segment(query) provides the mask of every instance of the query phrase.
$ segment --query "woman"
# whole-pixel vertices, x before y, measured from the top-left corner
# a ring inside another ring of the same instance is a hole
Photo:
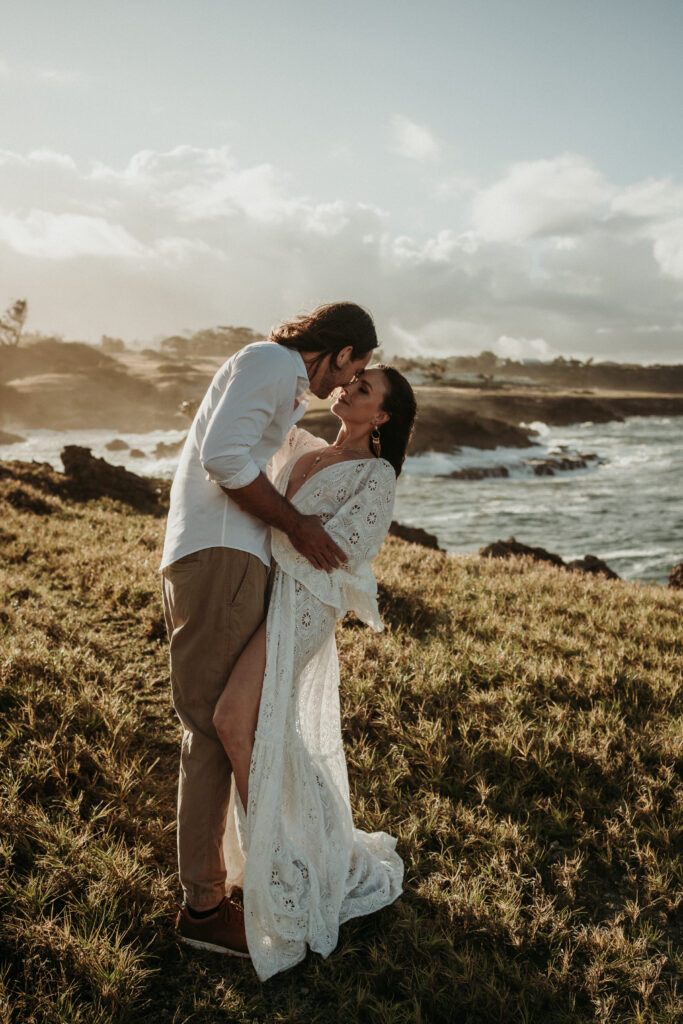
[[[233,765],[235,814],[229,814],[225,840],[226,864],[243,864],[243,876],[229,879],[231,885],[243,884],[246,934],[250,954],[259,978],[264,979],[304,959],[307,945],[326,957],[335,947],[341,922],[386,906],[400,894],[404,866],[395,851],[395,839],[383,833],[364,834],[353,827],[342,738],[338,695],[339,675],[334,632],[336,619],[351,611],[377,631],[383,629],[376,604],[377,585],[369,565],[381,545],[391,522],[396,478],[400,473],[416,410],[413,392],[407,381],[393,368],[378,365],[367,369],[342,390],[331,409],[342,422],[333,445],[294,427],[270,467],[274,484],[301,512],[319,515],[332,537],[348,555],[347,565],[330,573],[314,569],[277,530],[272,534],[273,576],[268,616],[244,650],[217,705],[213,722]]]

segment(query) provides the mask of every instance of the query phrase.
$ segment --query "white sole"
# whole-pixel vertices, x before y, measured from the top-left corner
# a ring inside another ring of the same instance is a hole
[[[181,935],[179,937],[181,942],[187,945],[200,950],[215,952],[226,955],[242,958],[249,958],[249,954],[207,942],[188,938]]]

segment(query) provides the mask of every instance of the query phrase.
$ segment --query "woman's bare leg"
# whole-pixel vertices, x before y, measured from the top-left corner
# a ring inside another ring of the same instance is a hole
[[[213,724],[231,762],[237,789],[246,812],[248,797],[249,771],[259,710],[266,658],[266,624],[265,619],[250,640],[237,661],[214,711]]]

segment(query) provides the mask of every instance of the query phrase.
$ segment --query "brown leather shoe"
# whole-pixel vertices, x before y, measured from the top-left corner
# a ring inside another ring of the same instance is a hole
[[[176,919],[176,928],[183,943],[198,949],[212,951],[239,957],[249,957],[245,933],[243,907],[225,897],[215,912],[208,917],[200,919],[192,918],[184,904],[181,908]]]

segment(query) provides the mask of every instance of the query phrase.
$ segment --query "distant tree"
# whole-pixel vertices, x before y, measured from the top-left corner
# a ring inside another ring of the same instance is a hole
[[[111,355],[125,351],[125,344],[123,340],[115,337],[108,336],[104,334],[101,336],[100,347],[105,354]]]
[[[18,346],[20,342],[22,332],[27,315],[28,309],[27,300],[24,299],[20,300],[16,300],[5,312],[0,319],[0,345],[7,346]]]
[[[190,339],[190,350],[193,354],[202,355],[222,354],[235,351],[253,342],[263,340],[263,336],[259,334],[250,328],[242,326],[235,327],[227,325],[222,325],[217,327],[201,330],[193,334]]]
[[[192,356],[215,355],[229,355],[252,342],[263,340],[263,336],[247,327],[219,326],[198,331],[189,336],[181,335],[176,335],[163,339],[160,344],[161,352],[176,358],[187,358]]]
[[[182,357],[188,355],[189,345],[189,338],[179,335],[174,335],[162,340],[160,346],[161,351],[169,355],[173,355],[178,357]]]
[[[480,353],[476,360],[477,367],[480,373],[488,375],[492,374],[499,364],[499,359],[494,353],[488,350],[485,350]]]

